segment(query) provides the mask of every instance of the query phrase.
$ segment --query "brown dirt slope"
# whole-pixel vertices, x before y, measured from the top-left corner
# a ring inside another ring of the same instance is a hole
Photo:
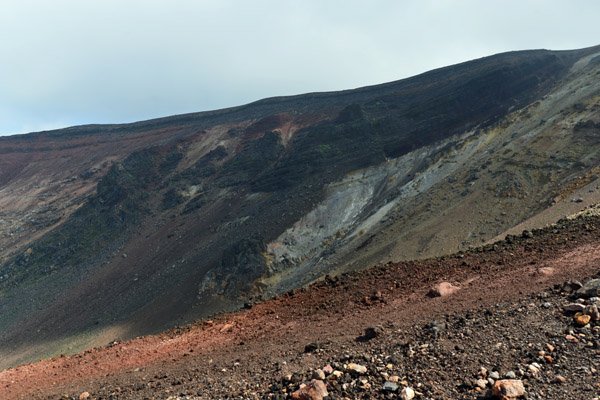
[[[149,336],[90,350],[73,356],[55,358],[0,372],[0,399],[77,397],[85,390],[98,399],[214,398],[286,398],[283,389],[296,388],[301,381],[309,379],[311,369],[330,363],[342,369],[345,362],[352,360],[377,368],[378,359],[419,391],[424,398],[476,398],[482,394],[472,384],[481,366],[504,372],[525,367],[522,360],[535,360],[548,343],[554,343],[556,364],[544,366],[549,377],[525,379],[528,390],[538,396],[552,392],[552,398],[581,399],[594,391],[598,330],[577,331],[574,343],[564,339],[570,323],[560,313],[560,302],[568,301],[561,288],[564,282],[593,276],[600,269],[600,220],[597,216],[561,221],[553,226],[468,252],[446,257],[374,267],[362,272],[333,277],[235,313],[221,315],[216,318],[154,336]],[[344,393],[355,398],[387,398],[376,379],[382,379],[380,373],[369,388],[360,388],[361,382],[350,378],[345,388],[332,380],[327,384],[333,398],[342,398]],[[447,297],[429,298],[428,289],[442,281],[450,282],[462,289]],[[356,341],[366,327],[379,326],[384,333],[369,342]],[[444,321],[445,328],[434,337],[426,333],[433,321]],[[557,373],[567,376],[563,385],[549,383]],[[294,383],[283,377],[296,372]]]

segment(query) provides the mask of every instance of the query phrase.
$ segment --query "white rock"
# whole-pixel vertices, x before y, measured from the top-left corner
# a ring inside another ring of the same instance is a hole
[[[482,389],[485,389],[487,387],[488,381],[485,379],[478,379],[476,382],[476,386]]]
[[[533,363],[528,366],[528,370],[532,375],[537,376],[539,375],[540,371],[540,367],[535,365],[533,365],[537,363]]]
[[[336,370],[332,372],[332,375],[337,379],[341,378],[343,376],[343,372]]]
[[[415,393],[413,389],[410,387],[404,387],[400,394],[400,398],[403,400],[410,400],[414,398],[415,397]]]
[[[365,374],[367,371],[367,367],[364,366],[359,364],[353,363],[349,363],[346,368],[347,370],[355,372],[359,374]]]

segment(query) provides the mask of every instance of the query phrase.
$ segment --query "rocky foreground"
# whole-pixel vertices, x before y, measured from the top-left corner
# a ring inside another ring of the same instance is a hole
[[[372,399],[595,399],[600,395],[598,373],[600,358],[600,218],[589,216],[561,222],[543,230],[529,232],[465,253],[429,260],[376,266],[362,272],[329,277],[305,289],[295,291],[233,314],[226,314],[160,335],[143,337],[128,342],[112,341],[110,345],[73,356],[64,356],[0,372],[0,399]]]
[[[269,391],[261,393],[261,399],[368,399],[372,398],[429,399],[595,399],[600,392],[598,377],[600,346],[600,296],[600,279],[591,279],[584,285],[576,281],[554,287],[516,302],[508,302],[475,309],[463,315],[450,315],[410,329],[399,329],[393,324],[369,328],[355,340],[365,343],[362,349],[338,349],[331,354],[326,345],[313,344],[306,347],[305,352],[323,352],[327,361],[322,368],[287,374],[272,384]]]

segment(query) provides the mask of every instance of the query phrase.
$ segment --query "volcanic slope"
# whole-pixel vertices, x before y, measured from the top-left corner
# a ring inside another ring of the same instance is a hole
[[[305,285],[325,274],[342,272],[392,260],[428,257],[453,252],[490,239],[526,220],[540,225],[552,220],[542,214],[552,206],[567,205],[552,214],[578,211],[598,197],[600,74],[600,47],[571,51],[530,51],[506,53],[436,70],[405,80],[353,90],[268,99],[230,109],[172,117],[125,125],[79,127],[0,139],[0,280],[0,360],[3,367],[153,332]]]
[[[292,291],[244,310],[169,331],[163,334],[114,343],[72,356],[62,356],[0,372],[0,399],[77,399],[86,391],[91,399],[160,399],[183,400],[220,399],[290,399],[290,394],[315,376],[324,381],[331,399],[388,399],[400,396],[383,388],[397,379],[398,392],[405,386],[413,387],[423,399],[490,399],[486,392],[491,386],[489,380],[512,374],[523,382],[529,398],[592,399],[598,392],[600,327],[598,317],[583,327],[574,321],[573,314],[565,311],[580,295],[573,292],[592,277],[600,277],[600,217],[587,216],[569,220],[564,219],[543,230],[536,230],[463,253],[426,260],[391,263],[361,271],[326,278],[303,289]],[[459,290],[441,297],[431,297],[430,288],[441,282],[451,282]],[[314,371],[329,365],[337,371],[318,375]],[[350,362],[365,367],[362,373],[352,370]],[[597,298],[581,302],[598,302]]]

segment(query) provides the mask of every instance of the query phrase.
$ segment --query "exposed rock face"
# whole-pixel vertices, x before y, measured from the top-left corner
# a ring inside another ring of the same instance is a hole
[[[570,207],[585,207],[593,193],[576,191],[592,183],[599,149],[596,134],[600,87],[596,74],[600,67],[590,59],[600,48],[568,52],[539,51],[507,53],[438,70],[405,80],[351,91],[268,99],[233,109],[171,117],[127,125],[79,127],[0,139],[0,355],[27,343],[45,343],[44,355],[64,336],[82,337],[81,332],[112,332],[117,321],[129,321],[119,334],[134,336],[300,287],[326,274],[362,268],[377,262],[442,254],[484,242],[549,206],[552,199],[566,198]],[[570,203],[572,197],[582,197],[582,203]]]

